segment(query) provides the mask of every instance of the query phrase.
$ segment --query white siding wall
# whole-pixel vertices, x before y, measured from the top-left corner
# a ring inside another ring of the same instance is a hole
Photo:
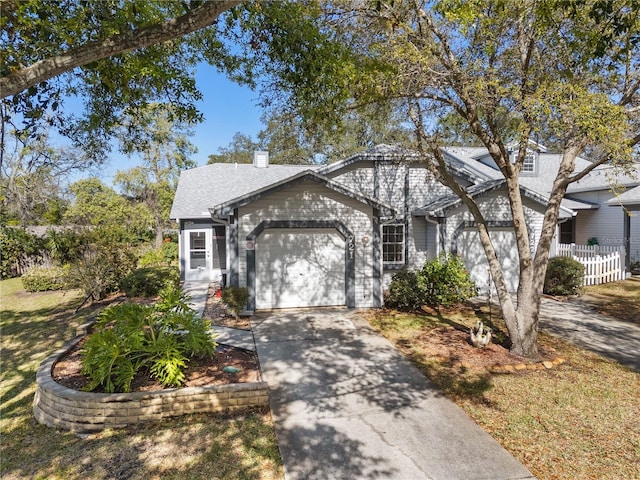
[[[507,196],[506,198],[506,190],[500,190],[488,194],[476,200],[487,221],[511,221],[512,219]],[[526,222],[532,237],[530,238],[532,252],[537,246],[542,227],[543,217],[543,206],[526,199],[523,199],[524,205],[524,210]],[[448,212],[446,220],[445,247],[448,252],[453,240],[453,236],[458,225],[464,221],[473,221],[473,218],[466,208],[461,206]]]
[[[412,165],[409,174],[409,203],[410,209],[422,207],[433,200],[452,193],[449,189],[436,180],[431,173],[424,167]]]
[[[591,192],[572,193],[570,197],[600,204],[600,208],[595,210],[587,210],[579,211],[576,217],[576,234],[575,243],[585,245],[590,238],[597,237],[599,245],[608,246],[618,246],[624,244],[623,237],[624,212],[621,206],[607,206],[605,202],[614,197],[613,193],[601,189],[601,191]],[[640,259],[640,212],[634,210],[631,217],[631,258]]]
[[[374,306],[373,289],[373,253],[372,249],[373,229],[372,208],[348,197],[335,192],[310,180],[267,195],[239,210],[239,280],[241,286],[246,286],[247,271],[246,260],[246,236],[263,220],[339,220],[354,234],[356,243],[355,284],[356,307],[361,308]],[[367,237],[369,241],[365,246],[362,241],[363,237]],[[261,241],[259,236],[257,242]]]
[[[378,183],[378,199],[382,202],[395,208],[400,218],[404,215],[405,201],[404,191],[405,183],[406,164],[386,163],[380,162],[377,167]]]

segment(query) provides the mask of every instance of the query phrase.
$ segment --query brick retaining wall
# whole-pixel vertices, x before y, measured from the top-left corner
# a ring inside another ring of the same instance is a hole
[[[81,340],[86,332],[87,324],[78,329],[82,334],[43,361],[36,374],[36,389],[33,411],[37,421],[48,426],[78,432],[100,431],[106,428],[114,428],[191,413],[206,413],[247,407],[268,405],[268,388],[266,382],[257,382],[172,389],[150,392],[118,393],[113,394],[84,392],[73,390],[55,382],[52,376],[53,367],[58,360]]]

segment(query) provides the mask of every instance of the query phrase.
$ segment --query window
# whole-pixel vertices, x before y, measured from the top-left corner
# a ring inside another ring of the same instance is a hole
[[[575,243],[575,227],[574,218],[567,220],[560,224],[560,244],[568,244]]]
[[[532,151],[527,151],[527,153],[526,153],[521,171],[524,172],[534,173],[536,169],[536,164],[535,166],[536,158],[536,153]]]
[[[382,233],[383,265],[400,265],[405,263],[404,255],[405,247],[404,240],[404,225],[400,224],[393,225],[384,225]]]

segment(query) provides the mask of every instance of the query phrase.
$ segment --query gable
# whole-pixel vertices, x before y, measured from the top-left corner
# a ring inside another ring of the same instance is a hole
[[[317,169],[317,167],[290,165],[271,165],[267,168],[257,168],[251,164],[236,164],[216,163],[183,171],[180,176],[170,215],[171,219],[193,219],[210,217],[210,208],[260,189],[272,184],[294,176],[302,172]]]
[[[412,215],[428,216],[436,218],[446,216],[448,211],[463,205],[462,199],[453,193],[448,194],[412,211]],[[484,183],[472,186],[467,189],[467,193],[474,199],[482,197],[505,188],[506,184],[506,179],[496,179]],[[548,200],[543,196],[534,191],[520,185],[520,191],[523,198],[528,199],[539,206],[546,207]],[[564,218],[573,216],[574,212],[565,206],[561,205],[559,217]]]
[[[369,196],[363,195],[348,188],[336,182],[331,181],[330,179],[311,170],[307,170],[294,176],[272,184],[233,199],[211,207],[210,211],[213,216],[224,217],[232,214],[235,209],[249,204],[262,198],[267,195],[303,182],[314,182],[323,186],[333,191],[376,209],[384,216],[391,216],[395,214],[395,210],[391,207]]]

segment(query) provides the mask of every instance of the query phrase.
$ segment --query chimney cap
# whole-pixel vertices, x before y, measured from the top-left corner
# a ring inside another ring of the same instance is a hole
[[[254,151],[254,156],[253,161],[254,167],[259,168],[267,168],[269,165],[269,152],[267,151]]]

